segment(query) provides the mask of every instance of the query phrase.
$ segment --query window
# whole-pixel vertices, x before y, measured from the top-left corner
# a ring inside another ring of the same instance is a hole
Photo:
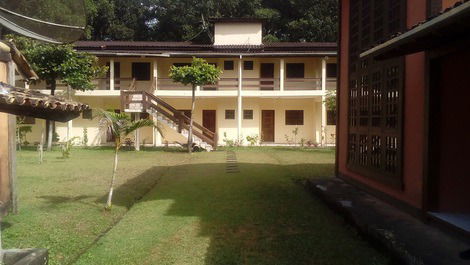
[[[225,119],[228,120],[235,119],[235,110],[225,110]]]
[[[347,160],[348,168],[353,171],[397,188],[402,188],[402,126],[403,90],[405,62],[403,56],[387,60],[378,61],[367,58],[360,58],[359,53],[385,40],[390,36],[406,29],[406,0],[381,0],[379,1],[351,1],[349,28],[350,33],[349,44],[349,75],[348,102],[348,153]]]
[[[304,123],[304,114],[303,110],[286,110],[285,115],[286,120],[285,123],[287,125],[303,125]]]
[[[26,116],[18,116],[17,120],[21,122],[23,123],[21,124],[30,125],[35,124],[35,119],[34,117]]]
[[[254,68],[254,62],[252,61],[244,61],[244,70],[253,70]]]
[[[305,70],[305,65],[302,63],[287,63],[286,66],[286,77],[289,78],[304,78]]]
[[[191,66],[191,63],[174,63],[173,66],[177,67],[190,66]]]
[[[85,119],[92,120],[93,118],[92,114],[93,115],[92,109],[87,109],[86,111],[85,109],[82,113],[82,118]]]
[[[327,78],[336,78],[337,76],[337,64],[335,63],[328,63],[326,68],[326,74]]]
[[[134,78],[139,81],[149,81],[150,79],[150,63],[132,63],[132,78]]]
[[[234,70],[234,61],[224,61],[224,70]]]
[[[253,118],[253,110],[244,110],[243,113],[243,119],[250,120],[254,119]]]
[[[336,125],[336,111],[334,110],[327,110],[327,125]]]

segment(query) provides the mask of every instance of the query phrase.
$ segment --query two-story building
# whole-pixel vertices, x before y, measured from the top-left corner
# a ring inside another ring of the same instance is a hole
[[[99,59],[99,64],[110,66],[107,77],[97,80],[96,90],[83,92],[77,91],[73,96],[96,109],[112,109],[117,111],[122,109],[121,100],[122,90],[138,90],[145,91],[157,97],[175,109],[184,112],[188,117],[191,104],[191,87],[175,83],[169,77],[169,67],[190,64],[193,57],[203,58],[220,68],[223,72],[217,84],[197,88],[196,94],[195,121],[218,135],[217,143],[222,146],[228,141],[241,141],[247,145],[247,137],[258,137],[263,144],[297,144],[320,145],[335,144],[335,114],[327,110],[324,102],[327,91],[336,89],[336,43],[289,42],[263,43],[262,21],[254,19],[214,19],[214,44],[200,44],[188,42],[86,41],[75,42],[75,49],[96,55]],[[66,138],[68,130],[70,135],[83,138],[86,129],[87,145],[101,145],[113,140],[106,133],[101,131],[97,120],[89,119],[89,116],[66,124],[56,124],[56,130],[60,139]],[[165,123],[161,130],[146,128],[140,130],[138,138],[141,144],[158,146],[166,143],[185,142],[184,137]],[[37,137],[44,126],[38,123],[29,138]],[[145,113],[139,117],[157,119],[156,115]],[[38,139],[27,139],[34,142]]]

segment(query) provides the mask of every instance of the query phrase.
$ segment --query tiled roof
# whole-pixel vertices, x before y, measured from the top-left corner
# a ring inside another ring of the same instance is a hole
[[[468,35],[470,11],[470,0],[462,0],[457,2],[452,6],[443,10],[437,14],[429,17],[427,19],[417,23],[404,32],[398,32],[393,35],[386,41],[377,44],[361,54],[361,57],[373,55],[376,56],[386,50],[391,54],[392,46],[407,45],[407,50],[413,51],[428,48],[432,48],[431,40],[435,39],[439,39],[439,43],[445,42],[446,38],[453,34],[455,35],[464,33],[464,35]],[[399,51],[395,53],[399,56]],[[459,22],[455,22],[458,20],[462,20]],[[420,37],[419,41],[416,40]],[[412,49],[408,47],[414,47]]]
[[[34,117],[53,120],[64,122],[76,117],[83,111],[89,109],[88,105],[73,101],[66,100],[56,96],[47,95],[35,90],[20,88],[11,86],[0,81],[0,111],[17,115],[21,115]]]
[[[77,50],[93,52],[104,52],[108,51],[124,53],[148,53],[152,54],[167,53],[235,53],[262,53],[283,52],[283,53],[304,51],[305,52],[322,52],[320,51],[336,52],[337,47],[336,43],[322,42],[282,42],[268,43],[260,45],[219,45],[199,44],[188,42],[164,42],[142,41],[80,41],[73,44]]]

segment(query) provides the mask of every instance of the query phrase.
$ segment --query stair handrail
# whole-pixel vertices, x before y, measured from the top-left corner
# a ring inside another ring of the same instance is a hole
[[[159,104],[163,106],[175,114],[177,114],[175,116],[181,117],[184,121],[185,123],[190,124],[190,118],[180,111],[176,109],[161,99],[154,95],[147,92],[147,96],[151,99],[155,101]],[[212,136],[216,135],[215,134],[215,133],[196,122],[194,120],[193,123],[193,127],[195,127]]]
[[[125,110],[127,106],[131,103],[142,103],[142,112],[147,112],[148,107],[150,106],[163,115],[178,124],[180,133],[182,128],[189,130],[190,118],[186,116],[183,112],[176,109],[172,106],[156,96],[151,93],[145,91],[129,90],[121,91],[122,103],[122,109]],[[193,130],[193,134],[206,142],[216,148],[217,142],[217,134],[206,128],[193,120],[193,128],[196,128],[202,131],[202,133],[195,130]],[[128,95],[137,95],[139,94],[142,96],[140,100],[129,100]],[[157,104],[153,103],[154,100]],[[161,108],[164,107],[165,109]]]

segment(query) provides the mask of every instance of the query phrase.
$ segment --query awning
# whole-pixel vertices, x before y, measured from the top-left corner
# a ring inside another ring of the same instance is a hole
[[[466,48],[470,42],[470,0],[465,0],[456,3],[454,6],[443,11],[438,15],[416,25],[407,32],[398,35],[389,40],[370,49],[360,54],[360,58],[371,56],[378,60],[390,58],[434,49],[451,45],[455,46],[459,45]]]
[[[73,101],[66,100],[60,97],[47,95],[34,90],[22,88],[14,87],[0,81],[0,112],[4,112],[16,115],[27,116],[61,122],[65,122],[73,119],[79,116],[82,111],[89,109],[88,105]]]

